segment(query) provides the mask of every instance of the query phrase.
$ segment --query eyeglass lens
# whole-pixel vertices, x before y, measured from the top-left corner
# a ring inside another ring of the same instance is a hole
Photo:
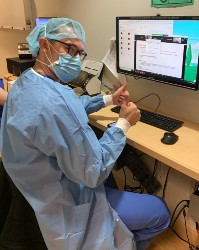
[[[67,45],[68,54],[69,54],[74,57],[74,55],[75,57],[78,53],[80,57],[80,60],[84,60],[87,55],[87,53],[83,51],[78,50],[77,46],[75,45],[66,43],[58,40],[52,39],[51,40],[64,44],[66,47]]]
[[[79,54],[81,60],[85,60],[83,59],[85,58],[87,54],[83,51],[78,50],[78,48],[74,45],[72,45],[68,44],[69,48],[68,49],[68,53],[72,56],[77,56],[75,55]]]

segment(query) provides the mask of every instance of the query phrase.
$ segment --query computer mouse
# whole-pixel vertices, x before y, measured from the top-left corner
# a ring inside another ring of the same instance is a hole
[[[162,143],[170,145],[175,144],[178,140],[179,136],[172,132],[165,132],[163,138],[161,140]]]

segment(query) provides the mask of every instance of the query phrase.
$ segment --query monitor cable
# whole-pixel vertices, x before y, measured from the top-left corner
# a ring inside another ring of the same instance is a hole
[[[161,100],[159,95],[155,93],[151,93],[141,98],[134,102],[135,103],[137,103],[146,98],[152,95],[155,95],[158,99],[158,104],[156,108],[155,109],[155,113],[157,111],[161,103]]]

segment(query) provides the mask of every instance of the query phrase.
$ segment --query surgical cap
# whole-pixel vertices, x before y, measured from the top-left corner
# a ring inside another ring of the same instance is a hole
[[[49,39],[61,40],[65,38],[76,38],[80,39],[84,44],[85,42],[85,33],[83,28],[81,24],[73,20],[66,18],[53,18],[48,21],[46,25],[43,24],[39,25],[34,28],[26,39],[29,45],[29,49],[33,56],[37,56],[39,49],[39,38],[43,37]]]

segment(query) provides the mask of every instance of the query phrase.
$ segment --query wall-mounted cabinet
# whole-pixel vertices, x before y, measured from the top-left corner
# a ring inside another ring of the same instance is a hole
[[[15,29],[26,30],[30,30],[34,27],[33,16],[33,7],[32,0],[1,0],[0,3],[0,8],[1,12],[0,19],[0,28]]]

